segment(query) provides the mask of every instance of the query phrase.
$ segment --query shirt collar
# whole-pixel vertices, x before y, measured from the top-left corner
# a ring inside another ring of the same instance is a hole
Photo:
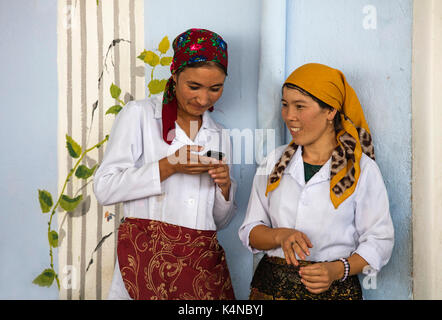
[[[205,111],[202,118],[202,128],[211,130],[216,131],[221,131],[221,127],[214,121],[210,115],[210,111]]]
[[[211,112],[207,111],[203,113],[202,121],[202,125],[201,129],[207,129],[215,131],[221,131],[222,127],[217,124],[211,117],[209,113]],[[156,95],[151,98],[153,103],[154,103],[154,118],[157,119],[161,119],[162,117],[162,98],[160,95]]]
[[[286,170],[287,174],[289,174],[301,185],[305,185],[305,181],[304,168],[302,153],[302,148],[303,147],[299,146],[296,151]],[[308,184],[310,185],[326,181],[330,179],[330,173],[331,157],[314,176],[309,180]]]

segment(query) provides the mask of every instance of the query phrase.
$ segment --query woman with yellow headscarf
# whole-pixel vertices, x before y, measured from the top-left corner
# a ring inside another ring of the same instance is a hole
[[[394,242],[394,231],[390,214],[388,197],[383,179],[375,160],[371,134],[356,94],[341,71],[321,64],[311,63],[297,68],[283,84],[281,115],[293,139],[289,144],[278,148],[269,154],[258,170],[255,176],[245,219],[239,231],[239,235],[244,245],[254,253],[265,252],[256,269],[251,284],[250,299],[362,299],[362,291],[357,275],[362,272],[374,274],[389,262]]]

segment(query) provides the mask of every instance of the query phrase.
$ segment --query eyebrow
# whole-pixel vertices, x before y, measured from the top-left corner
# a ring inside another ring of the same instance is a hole
[[[308,101],[304,100],[300,99],[302,100],[298,100],[290,101],[293,103],[308,103]],[[283,98],[282,97],[281,101],[285,102],[289,102]]]
[[[193,81],[187,81],[186,83],[190,85],[203,86],[203,85],[197,82]],[[219,84],[215,84],[209,87],[223,86],[225,84],[221,83],[217,83]]]

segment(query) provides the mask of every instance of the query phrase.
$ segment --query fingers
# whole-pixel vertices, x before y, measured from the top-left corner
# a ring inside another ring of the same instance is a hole
[[[324,270],[323,269],[318,262],[301,268],[299,272],[303,274],[301,275],[312,276],[319,276],[324,274]]]
[[[317,263],[300,268],[299,273],[301,277],[301,281],[305,286],[308,291],[312,293],[317,294],[328,290],[333,281],[330,277],[329,272],[326,266],[322,263]]]
[[[220,162],[220,161],[214,158],[203,156],[199,156],[199,160],[201,163],[208,164],[217,164],[217,166]]]
[[[218,162],[217,160],[209,157],[201,156],[197,153],[204,149],[202,146],[196,145],[186,145],[176,150],[174,154],[168,157],[170,162],[173,162],[173,164],[178,164],[182,166],[195,165],[202,167],[205,165],[211,165],[211,167],[215,167]]]
[[[293,264],[297,267],[299,263],[296,259],[295,253],[301,260],[305,260],[306,256],[310,255],[309,247],[312,247],[310,241],[306,242],[306,236],[302,232],[296,231],[294,233],[285,240],[284,240],[282,248],[285,254],[286,259],[288,264]]]
[[[182,147],[186,149],[186,151],[191,152],[199,152],[205,148],[203,146],[195,145],[185,145],[187,146]]]
[[[305,286],[308,291],[314,294],[319,294],[324,292],[328,290],[329,288],[329,286],[319,285],[312,284],[312,286],[308,285],[305,283],[304,284]]]
[[[305,286],[308,291],[312,293],[317,294],[327,291],[330,287],[331,283],[326,282],[322,281],[309,281],[303,278],[302,277],[301,281]]]
[[[293,249],[289,247],[290,248],[285,249],[285,250],[283,249],[287,264],[292,264],[296,266],[300,265],[299,264],[298,260],[297,260],[295,255]]]
[[[228,165],[222,164],[221,165],[215,168],[208,171],[209,175],[215,180],[213,181],[219,185],[223,185],[228,184],[231,182]]]
[[[307,236],[307,234],[306,236],[303,232],[302,235],[302,236],[306,243],[309,248],[313,248],[313,245]]]

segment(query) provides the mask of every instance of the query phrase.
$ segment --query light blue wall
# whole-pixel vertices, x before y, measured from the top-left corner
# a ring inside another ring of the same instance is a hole
[[[32,280],[49,265],[49,250],[47,236],[47,216],[43,216],[40,209],[37,192],[38,188],[44,188],[56,195],[57,187],[57,35],[56,31],[57,11],[57,0],[36,1],[21,0],[19,1],[0,1],[0,36],[2,43],[0,53],[0,61],[2,73],[0,80],[0,94],[1,98],[0,117],[1,154],[0,161],[0,202],[2,206],[0,229],[0,299],[58,299],[58,292],[55,285],[51,288],[42,288],[32,284]]]
[[[412,0],[332,0],[288,0],[287,54],[286,59],[287,73],[303,63],[313,61],[325,63],[341,69],[358,94],[373,134],[378,163],[384,176],[389,194],[392,215],[396,230],[396,244],[391,261],[378,277],[377,290],[365,290],[365,297],[373,299],[409,299],[411,292],[411,67],[411,42]],[[3,45],[0,51],[0,61],[3,75],[0,79],[0,92],[2,99],[0,111],[0,136],[2,140],[2,156],[0,160],[0,200],[3,206],[0,228],[0,299],[56,299],[59,295],[54,285],[51,289],[36,287],[31,282],[48,264],[47,217],[41,214],[37,198],[37,189],[44,188],[56,195],[57,187],[57,46],[56,41],[57,1],[20,0],[16,1],[0,1],[0,32]],[[219,32],[229,44],[229,74],[224,93],[213,115],[217,120],[228,128],[255,129],[259,62],[260,0],[224,0],[222,6],[215,0],[169,0],[163,1],[145,0],[145,45],[147,50],[156,45],[165,34],[172,38],[189,27],[204,27]],[[237,216],[228,229],[220,232],[220,240],[226,251],[237,298],[247,299],[252,270],[252,257],[240,243],[236,233],[245,213],[255,166],[243,164],[234,166],[233,175],[239,183]],[[364,30],[362,8],[368,4],[376,6],[378,19],[376,30]]]
[[[163,36],[167,35],[171,41],[180,33],[192,27],[209,29],[220,34],[229,45],[229,60],[228,75],[225,85],[224,94],[216,105],[213,117],[226,128],[255,129],[257,120],[256,116],[259,52],[260,14],[260,1],[254,0],[224,0],[221,6],[219,1],[211,0],[165,0],[161,1],[153,0],[145,0],[145,43],[146,49],[151,49],[156,47]],[[239,188],[236,196],[238,208],[236,216],[227,229],[220,231],[219,236],[221,244],[225,250],[237,299],[247,299],[252,273],[252,255],[241,244],[237,232],[244,218],[244,214],[246,209],[251,185],[255,171],[255,164],[234,165],[233,172],[234,177],[238,182]]]
[[[391,213],[395,229],[395,246],[391,260],[377,277],[377,290],[364,290],[364,296],[369,299],[407,299],[411,298],[412,254],[411,215],[411,67],[412,45],[412,0],[289,0],[287,18],[287,40],[286,73],[288,74],[297,67],[308,62],[319,62],[342,70],[358,95],[373,136],[377,162],[382,172],[389,196]],[[377,10],[377,29],[364,29],[363,24],[365,16],[362,9],[367,5],[371,5]]]
[[[376,289],[364,290],[364,297],[368,299],[409,299],[411,295],[411,128],[411,58],[412,28],[412,0],[373,0],[368,2],[361,0],[287,0],[287,40],[285,53],[287,74],[305,62],[319,62],[339,68],[345,73],[350,83],[355,89],[363,105],[368,123],[372,131],[378,163],[383,174],[389,195],[391,211],[396,233],[395,237],[396,245],[390,262],[377,277]],[[242,1],[228,0],[219,7],[219,2],[198,0],[188,1],[169,0],[165,1],[145,0],[145,46],[149,49],[155,47],[165,34],[171,38],[190,27],[204,27],[220,33],[229,45],[229,75],[223,96],[217,106],[214,117],[228,128],[256,129],[256,99],[259,62],[260,2],[255,0]],[[241,164],[234,167],[234,176],[239,182],[237,217],[227,230],[220,231],[220,240],[226,251],[235,291],[238,298],[247,299],[252,272],[252,257],[240,243],[236,232],[243,219],[255,169],[254,165]],[[363,7],[371,4],[377,11],[377,24],[375,30],[366,30],[363,26]]]

